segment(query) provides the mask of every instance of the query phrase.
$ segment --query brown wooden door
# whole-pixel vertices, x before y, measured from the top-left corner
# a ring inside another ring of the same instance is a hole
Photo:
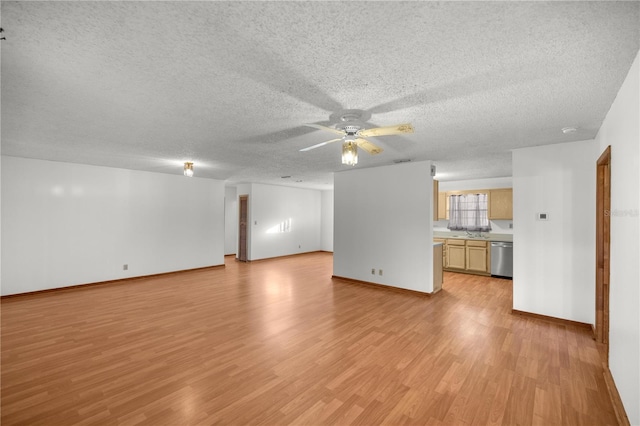
[[[248,195],[239,196],[239,237],[238,256],[238,260],[246,262],[248,260],[247,255],[247,235],[248,205]]]
[[[603,153],[597,162],[596,219],[596,314],[595,335],[596,341],[605,345],[606,364],[608,365],[609,327],[609,294],[610,272],[610,185],[611,147],[609,146]]]

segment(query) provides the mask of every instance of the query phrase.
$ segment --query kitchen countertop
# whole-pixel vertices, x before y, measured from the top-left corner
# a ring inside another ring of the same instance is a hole
[[[511,242],[513,241],[513,234],[483,233],[483,237],[473,237],[467,236],[465,231],[433,231],[433,238],[455,238],[473,240],[488,241]]]

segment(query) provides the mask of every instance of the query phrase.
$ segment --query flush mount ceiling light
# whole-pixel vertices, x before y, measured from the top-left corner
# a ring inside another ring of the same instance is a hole
[[[354,166],[357,164],[358,160],[357,146],[358,146],[356,142],[352,140],[348,140],[343,143],[342,148],[342,164]]]
[[[193,169],[193,163],[191,162],[185,162],[184,165],[184,176],[191,177],[192,177],[194,172]]]
[[[571,134],[576,133],[577,129],[578,128],[572,127],[565,127],[561,129],[564,134]]]

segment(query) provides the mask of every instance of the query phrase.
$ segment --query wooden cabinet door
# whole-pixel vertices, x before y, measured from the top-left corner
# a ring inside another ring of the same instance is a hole
[[[486,245],[484,247],[470,246],[466,246],[466,269],[470,271],[483,272],[487,271],[488,264],[487,259],[487,250]]]
[[[465,249],[465,245],[447,245],[447,260],[446,258],[448,268],[465,269],[466,265],[465,258],[466,258]]]
[[[498,219],[510,220],[513,219],[513,192],[511,188],[490,190],[489,197],[489,219],[493,220]]]
[[[443,257],[442,253],[443,249],[443,245],[435,245],[433,248],[433,257],[434,255],[433,262],[434,267],[433,270],[433,293],[437,292],[437,291],[441,290],[442,286],[443,278],[443,270],[439,263]]]
[[[446,193],[442,192],[438,192],[438,212],[437,219],[439,220],[443,220],[447,218],[447,200]]]
[[[434,238],[433,241],[442,243],[442,267],[445,268],[446,268],[446,240],[441,238]]]
[[[438,219],[440,207],[439,204],[439,185],[438,181],[434,179],[433,182],[433,221],[437,221]]]
[[[443,268],[447,268],[448,263],[447,260],[447,248],[446,241],[443,245]]]

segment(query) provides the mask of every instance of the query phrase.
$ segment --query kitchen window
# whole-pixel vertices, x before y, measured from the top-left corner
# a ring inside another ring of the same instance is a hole
[[[449,220],[448,229],[453,230],[461,230],[479,232],[489,232],[491,228],[488,218],[488,194],[465,194],[463,195],[451,195],[450,198]]]

